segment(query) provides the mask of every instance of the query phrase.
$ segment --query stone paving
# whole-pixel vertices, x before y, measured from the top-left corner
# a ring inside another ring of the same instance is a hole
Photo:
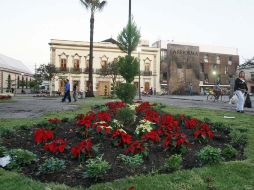
[[[25,96],[26,97],[15,97],[13,98],[14,102],[4,103],[0,103],[0,118],[19,118],[38,117],[48,112],[56,111],[73,110],[77,109],[80,107],[78,105],[74,105],[67,103],[62,103],[61,101],[61,97],[53,98]]]
[[[179,96],[169,95],[166,95],[162,96],[148,96],[142,97],[143,100],[154,101],[162,103],[166,105],[170,105],[171,106],[187,108],[187,107],[192,108],[190,107],[197,108],[204,108],[218,110],[230,111],[235,112],[236,110],[236,105],[233,105],[229,104],[229,100],[226,96],[222,98],[222,101],[217,101],[213,102],[207,100],[207,96]],[[252,103],[252,108],[244,108],[245,112],[249,114],[253,114],[254,116],[254,98],[253,96],[251,97]]]
[[[0,103],[0,118],[23,118],[32,117],[32,118],[41,116],[46,113],[54,111],[74,110],[79,108],[79,105],[75,105],[67,103],[61,103],[61,97],[49,98],[43,97],[39,97],[25,96],[23,97],[14,97],[12,102],[4,103]],[[228,104],[228,97],[223,97],[224,101],[212,102],[206,100],[206,96],[181,96],[165,95],[163,96],[143,96],[142,99],[145,100],[159,102],[164,103],[162,104],[178,107],[183,107],[188,108],[186,107],[204,108],[218,110],[230,111],[235,112],[235,105]],[[245,108],[245,113],[254,115],[254,108]],[[254,97],[251,97],[252,101],[252,105],[254,106],[254,100],[253,102]],[[80,99],[79,101],[85,101],[85,99]]]

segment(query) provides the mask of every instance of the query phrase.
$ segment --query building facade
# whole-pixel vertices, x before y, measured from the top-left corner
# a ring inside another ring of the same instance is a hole
[[[56,91],[64,92],[64,80],[69,79],[71,87],[71,91],[73,88],[73,84],[77,82],[79,91],[87,91],[88,72],[89,60],[89,42],[74,41],[60,40],[52,39],[49,44],[50,46],[50,57],[51,61],[55,66],[57,71],[56,75],[53,79],[53,90]],[[107,76],[105,77],[100,74],[100,70],[108,64],[116,59],[120,56],[125,56],[126,54],[121,51],[116,44],[116,41],[112,39],[109,39],[102,42],[95,42],[93,52],[94,55],[93,60],[93,88],[96,95],[109,95],[111,87],[111,77]],[[140,61],[141,80],[140,85],[141,91],[147,91],[151,88],[155,88],[157,92],[160,91],[160,82],[159,78],[160,70],[160,49],[156,48],[148,47],[147,43],[140,44],[141,52],[134,51],[131,56],[138,57],[139,55]],[[138,76],[136,76],[134,80],[134,84],[138,87]],[[118,82],[124,82],[120,75],[117,79]]]
[[[29,83],[33,78],[33,76],[30,70],[20,61],[4,55],[0,54],[0,93],[12,92],[13,93],[20,93],[23,91],[22,90],[27,93],[30,92]]]
[[[231,77],[235,76],[236,70],[239,63],[239,58],[238,53],[236,48],[230,48],[215,46],[206,46],[200,45],[179,43],[166,41],[158,41],[153,44],[153,47],[157,47],[161,49],[161,59],[160,78],[161,88],[171,94],[187,94],[190,83],[192,86],[194,94],[202,94],[206,87],[211,87],[215,84],[219,82],[222,86],[229,87],[229,82]]]

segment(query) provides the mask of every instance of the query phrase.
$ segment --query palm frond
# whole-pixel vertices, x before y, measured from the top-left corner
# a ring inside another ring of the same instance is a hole
[[[85,9],[89,9],[91,5],[91,0],[80,0],[81,4],[87,8]]]
[[[107,1],[103,1],[99,3],[98,10],[100,11],[104,8],[107,3]]]

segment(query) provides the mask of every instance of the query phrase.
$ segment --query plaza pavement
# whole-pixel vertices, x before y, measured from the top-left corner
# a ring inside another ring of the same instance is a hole
[[[229,99],[227,96],[223,96],[222,101],[217,101],[213,102],[211,101],[207,101],[207,96],[198,95],[196,96],[184,96],[168,95],[165,95],[161,96],[143,96],[142,99],[145,100],[159,102],[166,105],[178,107],[187,108],[204,108],[216,110],[221,110],[235,112],[236,110],[236,105],[229,104]],[[252,103],[252,108],[244,108],[244,109],[247,114],[251,114],[254,115],[254,98],[253,96],[251,97]]]
[[[79,103],[87,99],[79,99],[78,104],[62,103],[61,101],[61,97],[55,97],[51,98],[43,97],[34,97],[26,95],[27,96],[22,96],[14,97],[12,102],[0,103],[0,118],[35,118],[43,115],[49,112],[56,111],[75,110],[79,108]],[[189,108],[204,108],[216,110],[221,110],[235,112],[235,105],[228,104],[228,98],[223,96],[223,101],[213,102],[207,101],[205,96],[183,96],[165,95],[163,96],[142,96],[142,100],[152,101],[161,103],[166,105],[178,107]],[[249,108],[245,108],[246,114],[250,114],[254,115],[254,108]],[[253,107],[254,107],[254,96],[251,97]],[[105,100],[98,102],[98,104],[102,103],[106,101],[111,101],[109,100]]]

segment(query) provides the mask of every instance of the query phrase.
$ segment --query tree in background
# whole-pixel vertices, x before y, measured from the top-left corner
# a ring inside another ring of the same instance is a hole
[[[26,84],[24,80],[24,76],[22,74],[22,80],[20,81],[20,85],[22,88],[21,94],[22,93],[26,93],[24,91],[24,87]]]
[[[52,85],[51,83],[52,79],[56,72],[56,69],[54,64],[52,64],[48,63],[50,64],[45,64],[39,65],[41,66],[37,69],[36,74],[38,78],[40,78],[41,81],[46,80],[44,81],[49,81],[49,86],[50,96],[52,93],[52,89],[51,85]]]
[[[115,96],[117,77],[119,74],[119,67],[118,60],[114,60],[114,61],[108,64],[106,68],[101,69],[101,71],[100,75],[104,76],[107,77],[105,76],[110,76],[112,80],[111,87],[112,85],[111,96],[113,97]]]
[[[9,74],[8,73],[8,77],[6,81],[7,83],[7,87],[6,92],[11,92],[12,84],[13,84],[15,80],[11,80],[11,75]]]
[[[94,17],[95,13],[97,10],[99,11],[103,9],[106,4],[106,1],[94,0],[80,0],[81,4],[84,5],[86,9],[90,10],[91,14],[90,19],[90,42],[89,59],[89,72],[88,87],[88,91],[86,96],[90,97],[94,97],[93,90],[93,44],[94,26]]]
[[[32,93],[38,93],[40,89],[40,85],[42,84],[42,80],[41,76],[35,73],[36,74],[32,77],[35,79],[29,81],[28,86],[29,84],[30,89],[34,92]]]

